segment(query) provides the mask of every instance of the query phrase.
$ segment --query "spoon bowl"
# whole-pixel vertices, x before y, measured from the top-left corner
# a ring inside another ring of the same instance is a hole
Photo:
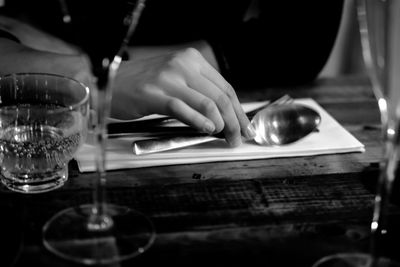
[[[251,119],[251,123],[254,127],[256,131],[256,136],[253,140],[258,144],[266,146],[279,145],[283,145],[295,142],[303,138],[315,130],[321,122],[320,114],[313,109],[304,105],[296,104],[291,101],[283,104],[272,104],[258,111]],[[215,140],[221,138],[221,135],[213,136],[202,134],[198,136],[180,136],[151,139],[140,140],[133,142],[132,147],[135,155],[140,155],[158,152],[187,147]]]
[[[304,105],[293,103],[277,105],[267,107],[256,114],[251,121],[251,123],[255,130],[256,134],[254,141],[259,144],[265,146],[289,144],[299,140],[315,130],[321,121],[321,115],[313,109]]]

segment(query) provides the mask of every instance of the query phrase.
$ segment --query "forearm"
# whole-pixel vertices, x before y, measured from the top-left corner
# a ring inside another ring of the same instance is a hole
[[[3,75],[11,73],[24,72],[41,72],[57,74],[75,78],[84,77],[81,72],[89,69],[87,64],[83,57],[80,56],[75,47],[22,21],[0,15],[0,28],[13,36],[13,38],[7,38],[7,36],[0,37],[0,74]]]
[[[71,55],[77,54],[77,49],[72,45],[33,26],[23,21],[8,17],[0,15],[0,28],[11,34],[17,38],[22,45],[41,51],[54,52],[52,53]]]
[[[86,68],[84,59],[76,55],[66,55],[49,52],[39,51],[7,39],[0,38],[0,74],[2,75],[19,72],[43,72],[64,75],[71,77],[75,77],[81,70]]]

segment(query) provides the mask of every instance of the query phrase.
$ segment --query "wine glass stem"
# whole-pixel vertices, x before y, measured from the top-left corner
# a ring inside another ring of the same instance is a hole
[[[379,257],[381,252],[379,249],[379,245],[380,241],[387,233],[387,212],[392,188],[396,173],[398,157],[397,147],[394,136],[386,136],[385,145],[385,160],[384,164],[381,169],[377,187],[377,191],[374,202],[374,207],[373,218],[371,224],[371,229],[372,237],[370,247],[371,254],[375,257]]]
[[[97,178],[95,182],[93,194],[93,205],[88,224],[88,229],[94,231],[105,231],[110,229],[113,225],[113,221],[106,211],[105,198],[106,176],[106,149],[107,127],[106,120],[110,113],[111,97],[111,83],[113,80],[119,67],[121,60],[121,56],[116,56],[110,64],[105,61],[103,67],[106,69],[102,73],[104,77],[98,77],[95,100],[96,101],[97,121],[95,129],[96,157]]]
[[[113,82],[122,60],[122,55],[137,25],[140,16],[144,7],[145,0],[138,0],[138,1],[129,18],[130,24],[126,35],[117,54],[110,63],[108,59],[103,59],[103,70],[97,78],[96,98],[97,104],[96,108],[97,120],[95,131],[95,140],[97,149],[96,158],[97,178],[95,184],[93,195],[93,205],[88,224],[88,229],[94,231],[108,231],[113,225],[113,219],[106,213],[105,197],[106,175],[106,159],[105,155],[106,147],[107,127],[106,120],[110,113],[112,81]]]
[[[105,188],[106,184],[105,157],[105,138],[106,138],[104,122],[101,122],[103,119],[98,118],[98,124],[95,130],[96,154],[96,162],[97,176],[95,180],[94,188],[93,193],[93,206],[91,212],[92,212],[89,219],[88,228],[91,230],[104,230],[109,229],[112,225],[112,219],[106,215],[105,208]],[[99,89],[99,95],[96,97],[101,98],[103,93]],[[100,117],[103,116],[101,111],[96,114]],[[102,107],[98,106],[98,111]]]

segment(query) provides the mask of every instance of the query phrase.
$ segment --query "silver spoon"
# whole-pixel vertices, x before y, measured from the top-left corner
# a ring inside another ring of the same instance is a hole
[[[315,130],[321,121],[320,115],[313,109],[304,105],[293,103],[289,103],[291,104],[277,105],[263,109],[255,115],[251,121],[251,123],[255,129],[256,133],[254,140],[257,144],[269,146],[289,144],[299,140]]]
[[[321,118],[318,112],[311,108],[304,105],[293,103],[286,103],[288,104],[271,105],[257,112],[250,122],[254,127],[257,134],[254,140],[258,144],[267,146],[288,144],[299,140],[306,136],[315,130],[321,122]],[[169,138],[152,139],[140,140],[133,142],[133,151],[135,155],[140,155],[186,147],[212,141],[218,139],[218,136],[208,136],[201,135],[197,136],[181,136]]]

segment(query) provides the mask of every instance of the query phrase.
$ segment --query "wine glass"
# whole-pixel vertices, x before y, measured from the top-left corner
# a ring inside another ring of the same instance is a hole
[[[372,220],[370,226],[371,236],[369,253],[344,253],[328,256],[318,261],[314,266],[400,266],[399,263],[383,256],[380,246],[385,236],[389,234],[387,227],[387,211],[397,168],[397,163],[399,159],[399,145],[400,97],[400,0],[357,0],[357,12],[361,39],[362,51],[365,64],[379,108],[381,117],[384,161],[381,165],[377,186],[377,190],[374,200],[374,206]]]
[[[155,239],[155,232],[152,222],[144,215],[127,207],[108,204],[105,200],[105,186],[106,180],[105,159],[106,120],[110,112],[111,92],[112,82],[121,61],[124,50],[135,29],[144,6],[144,0],[99,1],[93,0],[78,1],[72,0],[58,0],[65,28],[66,39],[79,47],[89,60],[93,75],[97,79],[91,91],[92,102],[95,108],[95,120],[94,132],[97,149],[96,156],[97,176],[93,192],[93,203],[65,209],[53,216],[43,227],[43,243],[48,250],[65,259],[85,264],[110,264],[134,257],[149,248]]]

